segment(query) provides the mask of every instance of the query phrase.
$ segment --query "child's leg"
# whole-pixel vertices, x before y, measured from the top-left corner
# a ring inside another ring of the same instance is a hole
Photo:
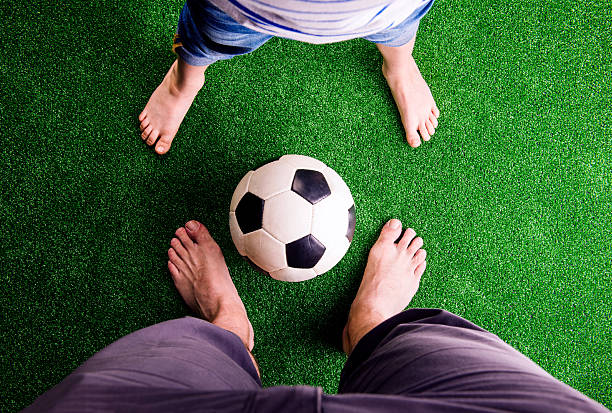
[[[408,44],[398,47],[390,47],[380,44],[376,44],[384,59],[382,70],[389,86],[401,116],[402,121],[408,142],[412,147],[418,147],[420,143],[419,132],[424,141],[428,141],[438,125],[437,119],[440,114],[433,97],[427,84],[421,75],[417,65],[412,56],[412,51],[415,41],[414,37]]]
[[[198,92],[204,84],[204,72],[208,66],[197,66],[189,65],[179,57],[173,64],[161,83],[151,96],[145,108],[139,116],[141,135],[143,140],[150,146],[156,143],[155,150],[159,155],[167,152],[177,131],[184,117]]]
[[[438,124],[439,111],[427,84],[421,75],[417,65],[412,56],[417,31],[420,20],[429,10],[433,4],[433,0],[425,3],[400,25],[364,38],[376,44],[384,59],[382,70],[390,88],[401,116],[408,143],[413,147],[419,146],[421,137],[427,142],[430,138]]]
[[[273,36],[259,33],[242,26],[205,0],[187,0],[181,13],[173,48],[178,56],[162,82],[154,92],[139,117],[143,140],[150,146],[155,145],[155,151],[161,155],[168,151],[176,133],[195,96],[204,84],[204,72],[209,65],[217,61],[248,53],[256,49]]]

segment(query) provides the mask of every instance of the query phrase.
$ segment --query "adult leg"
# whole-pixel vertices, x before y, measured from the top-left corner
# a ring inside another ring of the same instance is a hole
[[[94,355],[59,384],[41,396],[29,407],[29,411],[71,410],[85,411],[92,406],[102,409],[112,409],[118,406],[152,394],[183,392],[213,393],[260,390],[261,386],[257,370],[241,338],[235,334],[204,320],[191,317],[186,317],[157,324],[125,336]]]
[[[414,237],[414,231],[408,230],[397,244],[393,242],[400,234],[398,222],[393,220],[383,228],[378,241],[372,248],[361,285],[350,311],[343,342],[345,351],[350,355],[341,376],[339,392],[348,396],[325,398],[326,407],[345,405],[361,407],[367,402],[380,407],[379,412],[402,404],[416,411],[494,411],[549,412],[553,405],[555,411],[581,412],[606,411],[602,406],[554,378],[530,360],[492,334],[462,318],[442,310],[424,309],[412,309],[401,312],[415,293],[425,264],[421,239]],[[355,392],[395,397],[375,397],[355,396]]]
[[[353,349],[363,336],[382,322],[403,310],[409,303],[418,290],[420,279],[426,268],[426,252],[422,249],[423,241],[412,228],[408,228],[399,240],[402,230],[401,221],[393,219],[385,224],[376,243],[370,250],[366,267],[359,289],[350,309],[348,320],[343,332],[343,348],[346,354],[350,355]]]
[[[433,4],[433,0],[426,2],[407,19],[399,25],[376,34],[364,38],[375,43],[383,57],[382,72],[390,88],[400,114],[408,143],[413,147],[419,147],[421,139],[428,141],[438,125],[438,118],[440,114],[429,88],[422,76],[412,54],[420,19],[427,13]]]
[[[110,404],[96,404],[99,408],[116,406],[112,403],[130,403],[129,397],[149,398],[159,393],[185,392],[194,394],[206,394],[214,399],[216,394],[224,400],[236,396],[235,403],[246,400],[262,388],[256,363],[250,352],[254,344],[253,330],[242,302],[232,282],[221,251],[204,226],[196,221],[189,221],[185,227],[179,228],[171,242],[168,265],[176,286],[186,303],[204,319],[189,317],[165,322],[135,332],[117,341],[93,356],[61,383],[38,399],[30,408],[36,412],[59,406],[87,406],[103,401]]]
[[[151,96],[145,108],[139,116],[141,137],[150,146],[155,145],[155,151],[159,154],[164,154],[168,151],[184,117],[198,92],[204,84],[204,73],[208,66],[216,61],[230,58],[251,52],[269,40],[271,36],[253,31],[240,25],[224,13],[206,1],[198,0],[187,0],[181,13],[174,41],[173,50],[178,56],[161,83]]]

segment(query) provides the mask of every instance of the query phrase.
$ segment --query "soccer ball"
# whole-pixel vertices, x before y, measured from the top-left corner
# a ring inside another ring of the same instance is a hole
[[[231,201],[230,210],[230,230],[233,241],[239,253],[258,269],[277,280],[294,282],[307,280],[324,273],[337,264],[349,248],[355,229],[355,206],[349,188],[337,173],[318,160],[303,155],[285,155],[279,159],[247,173],[238,184]]]

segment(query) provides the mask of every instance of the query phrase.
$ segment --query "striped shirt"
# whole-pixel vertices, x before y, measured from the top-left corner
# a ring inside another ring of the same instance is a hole
[[[336,42],[370,35],[397,26],[406,19],[417,9],[431,0],[208,0],[212,4],[226,13],[240,24],[253,30],[273,35],[315,44]]]

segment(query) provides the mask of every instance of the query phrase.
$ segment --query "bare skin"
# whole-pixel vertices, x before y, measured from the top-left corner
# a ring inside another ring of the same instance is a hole
[[[179,58],[175,61],[158,87],[153,93],[144,109],[139,116],[141,136],[148,146],[154,146],[156,153],[161,155],[167,153],[180,126],[195,97],[204,84],[204,72],[208,66],[195,66],[189,65]]]
[[[168,251],[168,268],[178,291],[190,308],[204,319],[237,335],[250,353],[254,345],[254,332],[244,306],[232,281],[221,250],[204,225],[196,221],[190,221],[175,232],[176,237],[171,240],[171,247]],[[343,332],[343,348],[346,354],[350,354],[358,341],[368,332],[383,321],[400,312],[407,306],[418,289],[420,278],[425,270],[426,262],[426,254],[422,248],[423,240],[416,236],[414,230],[408,229],[398,243],[394,242],[401,234],[401,223],[397,220],[390,220],[383,228],[378,240],[371,249],[360,287],[351,308],[346,326]],[[258,365],[251,354],[255,366]]]
[[[438,118],[440,114],[429,88],[422,76],[412,55],[416,36],[408,43],[400,47],[390,47],[376,44],[384,59],[382,69],[383,74],[390,88],[403,123],[409,145],[416,148],[421,144],[421,138],[425,141],[429,141],[438,125]]]
[[[196,221],[189,221],[185,226],[178,229],[170,243],[171,247],[168,251],[168,268],[177,289],[189,307],[204,319],[216,325],[237,335],[246,347],[257,369],[257,364],[250,352],[254,346],[254,332],[245,308],[232,281],[222,253],[217,243],[213,240],[205,226]]]
[[[400,47],[390,47],[376,44],[384,59],[382,71],[390,88],[400,114],[409,146],[418,147],[422,140],[429,141],[438,125],[439,111],[427,84],[421,75],[417,65],[412,56],[415,41],[414,37],[409,43]],[[141,136],[147,145],[154,147],[156,153],[162,155],[167,153],[184,118],[195,97],[204,84],[204,73],[208,66],[191,66],[179,58],[173,64],[139,116]]]
[[[344,352],[349,355],[362,337],[383,321],[404,310],[418,290],[420,279],[426,269],[426,252],[422,249],[423,241],[412,229],[407,229],[398,244],[394,243],[401,233],[401,224],[399,220],[393,219],[384,226],[378,239],[370,251],[366,267],[359,290],[352,304],[342,338]]]

